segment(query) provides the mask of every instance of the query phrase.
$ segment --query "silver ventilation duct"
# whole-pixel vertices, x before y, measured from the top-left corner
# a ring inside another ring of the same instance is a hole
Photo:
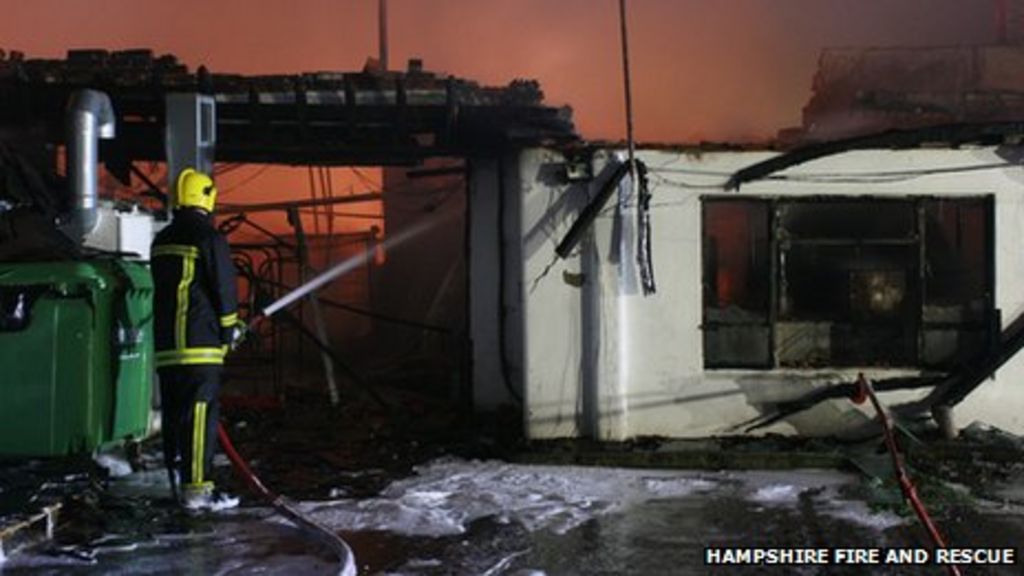
[[[99,139],[112,139],[115,135],[115,119],[110,99],[105,93],[85,88],[71,95],[66,114],[66,162],[69,187],[73,196],[70,216],[62,228],[73,240],[80,241],[95,229],[98,219],[98,179]]]

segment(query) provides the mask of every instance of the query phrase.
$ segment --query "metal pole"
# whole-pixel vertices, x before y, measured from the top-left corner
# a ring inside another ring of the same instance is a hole
[[[1007,33],[1007,0],[995,0],[996,44],[1003,44],[1007,43],[1008,36]]]
[[[295,232],[298,249],[300,272],[300,282],[305,284],[305,275],[307,271],[312,272],[312,268],[309,263],[308,247],[301,220],[301,215],[296,208],[291,208],[288,214]],[[338,406],[340,399],[334,369],[333,359],[325,352],[321,350],[321,355],[330,399],[332,406]],[[319,341],[329,346],[328,334],[319,301],[314,291],[310,291],[308,297],[313,311],[316,334]]]
[[[379,0],[379,57],[381,69],[386,72],[389,68],[388,61],[388,48],[387,25],[387,0]]]
[[[633,117],[631,91],[631,82],[630,65],[628,49],[627,17],[626,12],[626,0],[619,0],[619,12],[620,20],[622,60],[624,80],[627,136],[629,171],[632,182],[634,199],[636,196],[638,185],[636,176],[635,159],[635,147],[633,129]]]

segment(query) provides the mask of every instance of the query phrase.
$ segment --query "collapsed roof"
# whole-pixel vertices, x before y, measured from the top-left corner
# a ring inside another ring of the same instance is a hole
[[[896,129],[908,129],[964,123],[988,123],[1024,120],[1024,46],[1007,44],[980,46],[865,48],[844,48],[826,49],[821,54],[812,85],[812,96],[804,108],[801,127],[780,132],[780,140],[793,142],[828,141]]]

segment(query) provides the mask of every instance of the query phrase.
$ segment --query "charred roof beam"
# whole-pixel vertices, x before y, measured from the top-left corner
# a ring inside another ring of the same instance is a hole
[[[516,81],[502,88],[483,87],[471,81],[426,73],[419,62],[411,62],[408,72],[331,72],[266,76],[212,74],[202,68],[194,75],[172,56],[155,57],[149,50],[124,51],[86,50],[70,52],[65,60],[0,59],[0,124],[11,126],[37,122],[45,126],[50,143],[63,141],[61,114],[70,93],[85,86],[109,93],[120,125],[129,126],[122,141],[103,148],[104,157],[123,167],[136,160],[163,160],[164,97],[166,93],[199,91],[213,95],[218,106],[218,160],[300,164],[405,164],[433,156],[466,155],[518,147],[578,142],[569,109],[544,106],[541,91],[535,81]]]
[[[998,122],[996,123],[954,124],[907,130],[891,130],[876,134],[860,136],[803,146],[791,151],[741,169],[731,176],[724,186],[726,190],[737,191],[744,184],[763,179],[783,170],[825,157],[857,150],[880,149],[913,149],[929,143],[942,143],[954,148],[965,144],[998,145],[1024,137],[1024,122]]]

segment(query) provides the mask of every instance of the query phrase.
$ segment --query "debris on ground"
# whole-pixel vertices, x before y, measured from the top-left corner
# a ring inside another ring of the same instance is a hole
[[[223,415],[238,448],[269,485],[299,501],[303,512],[342,535],[355,551],[361,573],[407,575],[460,574],[703,573],[702,550],[709,545],[928,547],[927,537],[905,508],[879,438],[858,442],[778,437],[683,440],[641,438],[619,444],[575,441],[524,442],[499,415],[475,426],[444,406],[410,392],[396,391],[393,412],[354,400],[334,409],[315,395],[295,391],[280,405],[228,408]],[[156,440],[145,444],[135,473],[117,478],[106,475],[94,464],[65,497],[64,523],[53,541],[8,558],[2,573],[85,574],[163,569],[209,572],[261,570],[271,573],[331,573],[332,556],[246,494],[223,458],[217,458],[216,481],[244,498],[241,510],[221,515],[194,518],[171,503]],[[994,429],[971,426],[952,442],[925,431],[900,433],[899,441],[922,497],[954,546],[1013,546],[1024,539],[1024,506],[1020,505],[1024,473],[1020,439]],[[899,574],[881,567],[868,571],[833,569],[828,574]],[[1017,574],[1017,567],[987,567],[971,574]],[[765,573],[740,569],[729,573]]]

